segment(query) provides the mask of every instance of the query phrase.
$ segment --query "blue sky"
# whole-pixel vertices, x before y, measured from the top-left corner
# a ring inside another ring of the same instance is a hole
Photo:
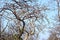
[[[55,1],[53,2],[50,0],[40,0],[37,2],[36,3],[43,5],[41,6],[45,5],[49,8],[51,9],[43,13],[47,14],[47,15],[49,19],[49,21],[53,22],[55,20],[51,20],[55,18],[53,17],[56,16],[57,12],[57,11],[56,7],[57,9],[56,5],[57,5]],[[0,0],[0,7],[3,7],[5,1],[6,2],[11,2],[11,0]],[[48,4],[49,2],[49,6]],[[50,1],[51,1],[51,2],[50,3]]]
[[[54,22],[55,21],[51,19],[54,19],[54,15],[55,17],[57,13],[56,7],[57,9],[56,5],[57,5],[55,1],[53,2],[50,0],[40,0],[35,3],[37,3],[43,6],[44,5],[45,5],[51,10],[49,10],[43,13],[47,14],[48,18],[50,22]],[[11,2],[11,0],[0,0],[0,7],[3,7],[5,1],[6,2]],[[5,24],[2,25],[5,25],[6,23],[6,22],[6,20],[4,18],[5,21],[2,23],[5,23]],[[48,4],[49,2],[49,6]],[[50,1],[51,1],[51,2],[50,3]],[[47,21],[46,20],[46,22],[47,22]],[[50,24],[50,26],[51,26],[51,25]]]
[[[55,23],[55,21],[51,19],[54,19],[54,17],[57,15],[57,7],[56,6],[58,5],[56,4],[55,0],[54,2],[49,2],[53,0],[40,0],[37,2],[38,4],[45,5],[49,8],[51,9],[43,13],[47,14],[50,23],[51,22],[49,25],[50,27],[53,26],[53,23]],[[4,5],[5,0],[0,0],[0,7],[2,7]],[[3,25],[5,26],[7,24],[7,20],[5,20],[5,18],[2,19],[3,20]],[[45,36],[44,37],[49,35],[49,33],[44,34]],[[7,0],[7,2],[12,2],[10,0]],[[47,21],[44,22],[46,23]],[[43,36],[43,34],[41,36]],[[49,5],[48,4],[49,3]],[[38,22],[37,22],[38,23]],[[40,34],[39,34],[40,35]],[[48,34],[48,35],[47,34]],[[42,37],[41,37],[42,38]],[[41,39],[42,40],[42,39]]]

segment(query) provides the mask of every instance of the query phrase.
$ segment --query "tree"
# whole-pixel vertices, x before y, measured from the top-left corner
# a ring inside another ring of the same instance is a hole
[[[54,27],[51,31],[51,34],[48,40],[60,40],[60,7],[59,3],[60,5],[60,0],[55,0],[57,5],[56,8],[57,6],[57,12],[58,10],[57,14],[59,15],[56,15],[57,20],[55,19],[57,23],[54,24],[56,24],[55,29]]]
[[[39,27],[38,28],[39,28],[39,32],[42,30],[44,29],[42,28],[45,28],[43,24],[42,21],[43,23],[44,19],[47,20],[47,16],[44,16],[46,15],[41,12],[43,11],[44,13],[45,10],[49,10],[48,9],[45,5],[40,7],[41,6],[34,4],[36,5],[32,5],[34,6],[28,4],[28,2],[33,3],[33,1],[29,0],[12,0],[13,3],[8,3],[6,2],[4,6],[1,8],[0,9],[0,13],[4,14],[3,15],[2,17],[3,17],[8,20],[6,27],[2,30],[1,35],[5,35],[6,33],[5,29],[8,27],[8,33],[7,31],[8,36],[2,39],[9,40],[7,39],[12,40],[29,40],[29,39],[33,40],[33,37],[32,36],[36,34],[36,32],[35,32],[37,28],[38,27],[35,26],[41,26]],[[35,25],[35,21],[39,22],[39,24],[39,25]],[[25,21],[29,21],[29,23],[27,22]],[[41,20],[42,22],[40,23]],[[3,25],[2,24],[2,26],[3,26]],[[10,37],[10,35],[11,35],[11,36]],[[37,33],[37,34],[38,34],[38,33]]]

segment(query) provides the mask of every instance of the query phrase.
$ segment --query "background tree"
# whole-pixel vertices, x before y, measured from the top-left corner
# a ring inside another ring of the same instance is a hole
[[[56,24],[55,29],[54,27],[51,31],[51,34],[49,38],[49,40],[60,40],[60,0],[55,0],[57,5],[56,8],[57,6],[57,12],[56,19],[55,19],[57,23],[54,24]]]
[[[2,39],[5,40],[3,39],[7,40],[9,39],[10,40],[35,40],[33,39],[37,40],[37,39],[39,32],[40,32],[45,28],[46,24],[44,24],[45,20],[49,23],[47,16],[44,12],[50,9],[45,5],[41,6],[39,3],[38,6],[35,0],[35,2],[31,0],[11,0],[11,2],[7,3],[9,2],[4,3],[3,7],[0,8],[0,13],[4,14],[2,16],[2,18],[3,18],[6,19],[6,23],[4,24],[6,24],[4,28],[3,26],[5,25],[2,25],[1,29],[2,27],[2,31],[0,32],[2,37],[1,39]],[[5,23],[3,21],[5,20],[2,19],[2,22],[1,24]],[[30,3],[31,4],[28,3],[29,1]],[[5,37],[3,37],[4,35]],[[34,3],[35,3],[35,4],[34,5]],[[7,35],[8,36],[6,36],[6,35]]]

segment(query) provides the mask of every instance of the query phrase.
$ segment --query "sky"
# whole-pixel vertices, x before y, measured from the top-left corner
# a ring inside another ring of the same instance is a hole
[[[55,1],[54,2],[50,2],[52,0],[38,0],[38,2],[36,3],[43,5],[47,5],[49,9],[50,8],[51,9],[43,13],[47,14],[49,21],[50,22],[51,22],[49,27],[53,27],[53,24],[51,24],[57,22],[53,20],[54,18],[57,14],[57,10],[55,9],[57,9],[56,5],[57,5]],[[50,33],[48,31],[50,30],[45,28],[41,33],[40,31],[38,39],[41,40],[43,40],[43,37],[46,40],[48,39],[46,38],[45,37],[45,36],[48,37],[49,37]],[[0,0],[0,7],[3,7],[5,0]],[[1,19],[3,20],[3,23],[2,23],[5,27],[7,23],[7,20],[4,19],[6,18]],[[8,0],[8,2],[12,2],[9,0]],[[44,31],[45,29],[45,33],[42,32]],[[48,4],[49,3],[49,6]]]

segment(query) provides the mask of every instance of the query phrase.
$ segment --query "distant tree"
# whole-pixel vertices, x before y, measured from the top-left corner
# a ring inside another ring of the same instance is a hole
[[[56,25],[51,31],[51,36],[50,34],[49,40],[60,40],[60,0],[53,0],[56,1],[57,7],[56,5],[57,9],[55,9],[59,12],[56,13],[59,15],[56,15],[57,20],[55,19],[57,23],[55,23]]]

